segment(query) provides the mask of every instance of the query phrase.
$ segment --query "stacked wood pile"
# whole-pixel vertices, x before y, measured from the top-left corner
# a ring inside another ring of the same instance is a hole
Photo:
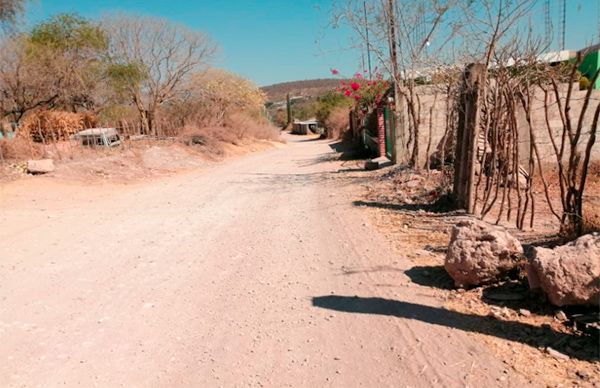
[[[20,129],[20,135],[29,137],[36,142],[51,142],[55,141],[66,140],[72,135],[86,128],[92,128],[97,126],[97,119],[92,113],[78,113],[62,111],[52,111],[44,110],[33,113],[24,119]]]

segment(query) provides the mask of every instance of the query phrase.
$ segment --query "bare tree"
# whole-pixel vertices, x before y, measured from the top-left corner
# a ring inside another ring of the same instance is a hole
[[[14,25],[19,15],[23,12],[25,0],[0,0],[0,28],[6,30]]]
[[[237,113],[245,113],[256,117],[262,113],[266,97],[263,91],[252,82],[237,75],[221,69],[211,68],[206,71],[191,74],[184,88],[188,91],[166,103],[164,109],[172,121],[179,122],[182,127],[186,125],[205,126],[222,126],[229,115]]]
[[[100,85],[103,72],[103,55],[106,49],[106,38],[103,32],[96,24],[75,15],[62,14],[53,17],[35,26],[31,32],[6,37],[0,42],[2,55],[0,59],[0,115],[9,117],[17,124],[27,112],[37,108],[58,108],[75,111],[79,109],[91,110],[95,108],[96,91]]]
[[[184,82],[190,74],[197,71],[207,64],[215,52],[215,46],[205,35],[168,22],[160,19],[117,16],[106,20],[104,25],[110,37],[109,55],[111,64],[109,74],[118,88],[127,95],[138,111],[143,130],[147,133],[154,133],[153,123],[158,108],[164,103],[182,94]]]
[[[396,128],[395,147],[395,162],[408,164],[415,168],[420,168],[418,162],[420,155],[419,141],[421,121],[420,97],[416,88],[419,80],[433,72],[434,67],[440,62],[440,52],[461,28],[461,19],[450,10],[457,9],[458,0],[426,0],[409,7],[405,6],[394,0],[383,0],[379,2],[370,2],[365,11],[363,2],[351,0],[338,5],[334,23],[346,22],[365,43],[369,38],[368,46],[381,67],[388,73],[394,84]]]
[[[50,51],[31,51],[26,37],[17,37],[3,40],[0,44],[0,50],[3,54],[0,58],[0,117],[8,117],[18,124],[26,113],[36,108],[52,106],[60,97],[61,89],[61,76],[53,68],[43,64],[56,63],[57,59],[50,57]]]
[[[541,85],[544,91],[544,106],[547,128],[556,160],[562,209],[560,217],[562,233],[568,236],[579,235],[583,234],[583,204],[589,166],[596,140],[600,110],[600,103],[597,98],[593,98],[593,87],[589,87],[582,99],[581,108],[574,112],[572,106],[575,99],[573,89],[578,77],[577,69],[589,51],[578,51],[574,63],[566,67],[543,70],[550,75],[550,84]],[[558,137],[553,133],[549,119],[549,94],[553,94],[555,98],[555,103],[559,111],[562,125]],[[561,79],[566,81],[567,85],[566,95],[561,96],[559,83]],[[600,71],[596,70],[591,77],[591,85],[595,84],[600,75]]]

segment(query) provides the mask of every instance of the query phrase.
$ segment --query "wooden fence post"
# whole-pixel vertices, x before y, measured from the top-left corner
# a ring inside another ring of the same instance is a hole
[[[474,210],[475,194],[474,186],[475,178],[475,165],[477,162],[477,151],[479,131],[480,109],[480,97],[483,88],[485,72],[485,65],[481,64],[470,64],[466,67],[463,77],[463,82],[460,100],[459,112],[454,167],[454,181],[453,192],[454,198],[457,208],[464,209],[471,214]]]

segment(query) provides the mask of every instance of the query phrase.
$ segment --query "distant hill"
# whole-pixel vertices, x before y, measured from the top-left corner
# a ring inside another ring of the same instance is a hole
[[[274,102],[284,100],[288,92],[292,96],[309,96],[314,97],[319,96],[332,89],[336,88],[342,82],[338,79],[313,79],[311,80],[305,80],[280,83],[262,87],[261,89],[266,93],[269,101]]]

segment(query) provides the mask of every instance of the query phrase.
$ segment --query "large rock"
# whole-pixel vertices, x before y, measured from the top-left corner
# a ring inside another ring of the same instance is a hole
[[[531,289],[540,289],[546,293],[551,303],[558,306],[571,305],[599,305],[600,293],[600,234],[585,235],[570,243],[550,249],[546,248],[535,248],[531,259],[527,267],[527,275]]]
[[[51,172],[55,170],[55,167],[52,159],[43,159],[39,160],[29,160],[27,163],[27,171],[32,174],[42,174]]]
[[[503,228],[474,220],[467,220],[458,223],[452,230],[450,243],[445,261],[445,269],[454,280],[457,287],[464,287],[475,286],[495,281],[517,267],[519,259],[523,256],[523,249],[519,241]]]

